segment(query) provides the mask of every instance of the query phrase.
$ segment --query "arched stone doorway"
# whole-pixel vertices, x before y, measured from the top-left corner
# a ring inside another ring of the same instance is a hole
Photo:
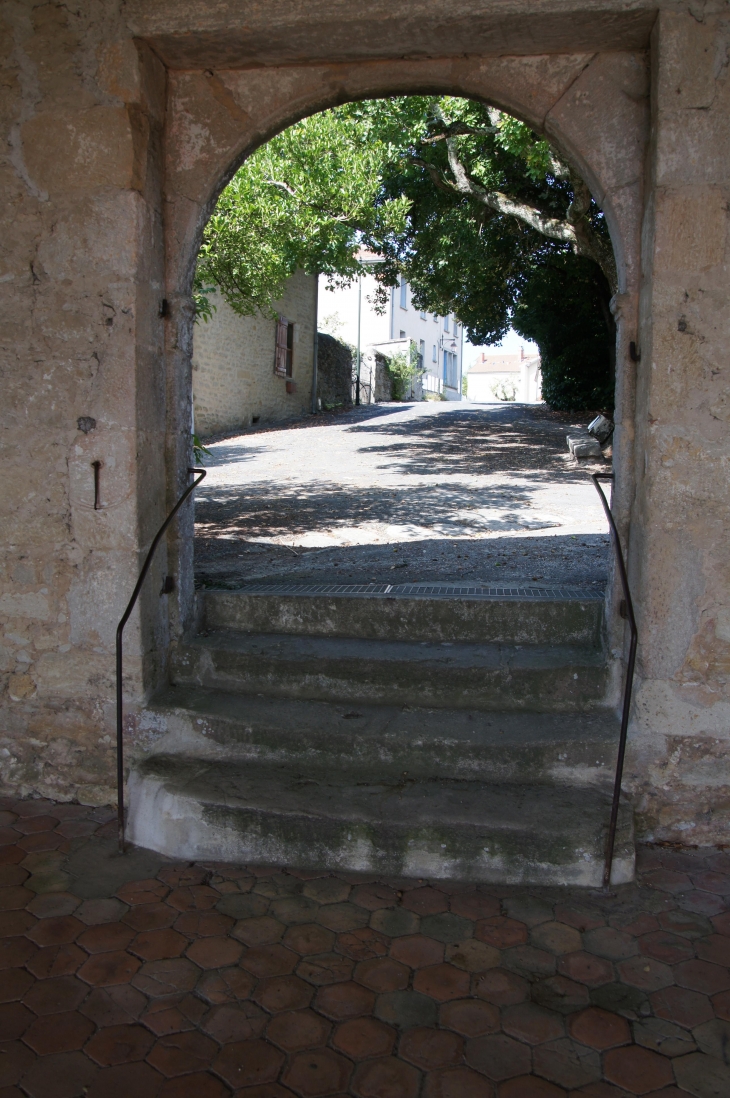
[[[608,216],[623,283],[619,297],[617,507],[625,533],[630,526],[629,565],[638,608],[641,643],[628,773],[645,835],[680,841],[723,841],[728,801],[728,528],[727,445],[728,79],[726,14],[710,6],[584,0],[578,7],[513,0],[508,4],[420,0],[388,7],[323,0],[303,7],[284,0],[268,5],[130,0],[98,14],[90,0],[81,0],[72,13],[61,4],[4,13],[9,77],[4,183],[8,262],[0,276],[7,312],[7,390],[3,404],[9,449],[3,497],[7,561],[0,596],[7,691],[4,777],[10,788],[106,803],[113,798],[113,633],[149,539],[180,490],[188,458],[190,321],[187,287],[199,232],[218,190],[248,151],[290,122],[345,98],[417,90],[448,91],[492,101],[547,133],[576,161]],[[191,532],[183,526],[168,555],[167,571],[179,581],[174,597],[160,596],[163,553],[143,595],[141,634],[130,621],[128,648],[130,736],[145,699],[165,677],[165,654],[193,613]],[[102,460],[102,507],[95,509],[92,465]],[[642,358],[637,367],[626,352],[631,340]]]
[[[648,127],[648,77],[646,59],[641,50],[627,52],[471,59],[455,58],[425,61],[359,62],[346,65],[325,64],[168,72],[165,115],[164,226],[166,248],[167,468],[168,502],[186,480],[189,457],[192,327],[191,294],[193,270],[202,230],[220,191],[247,154],[288,125],[311,113],[350,100],[386,95],[431,92],[478,98],[524,119],[536,132],[545,133],[580,170],[607,216],[619,271],[617,374],[619,378],[616,458],[623,473],[631,468],[630,433],[620,429],[633,388],[630,370],[625,368],[625,348],[636,336],[643,167]],[[178,578],[178,599],[170,621],[172,644],[188,632],[196,616],[192,585],[191,514],[177,528],[177,559],[172,568]],[[136,778],[132,836],[143,845],[155,845],[155,818],[168,795],[157,782],[161,759]],[[187,810],[173,807],[164,817],[180,819]],[[630,497],[631,485],[622,482],[623,498]],[[369,859],[373,851],[351,857]],[[282,851],[284,859],[298,854]]]
[[[627,353],[628,343],[636,340],[644,163],[648,128],[648,68],[643,51],[609,53],[416,61],[362,62],[354,64],[169,72],[165,179],[165,205],[167,252],[166,296],[173,305],[167,340],[168,378],[175,391],[167,474],[180,484],[188,461],[186,436],[180,424],[189,424],[191,324],[189,301],[193,268],[202,230],[220,191],[249,152],[301,117],[348,100],[394,94],[432,92],[478,98],[516,115],[545,135],[578,166],[607,217],[619,273],[619,293],[615,300],[618,327],[615,467],[621,471],[615,502],[621,516],[631,495],[631,433],[621,429],[633,402],[632,365]],[[181,599],[191,598],[189,552],[180,545]],[[180,607],[183,621],[190,621],[184,602]],[[191,532],[180,526],[183,544]]]

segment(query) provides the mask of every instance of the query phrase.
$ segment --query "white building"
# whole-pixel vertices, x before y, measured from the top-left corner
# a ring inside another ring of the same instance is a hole
[[[517,401],[525,403],[539,403],[542,399],[541,390],[540,355],[525,355],[523,347],[518,354],[505,354],[499,351],[482,351],[468,370],[467,376],[467,397],[470,402],[487,403],[497,401]]]
[[[375,309],[377,282],[366,267],[377,262],[377,257],[363,254],[365,270],[361,278],[345,287],[329,290],[326,276],[321,276],[318,309],[318,328],[358,348],[358,315],[359,317],[359,344],[363,358],[370,349],[376,349],[386,354],[393,354],[415,345],[424,373],[420,384],[414,387],[414,399],[429,395],[460,401],[463,359],[463,327],[453,315],[441,317],[420,310],[413,306],[411,289],[403,278],[399,286],[388,290],[388,299],[385,311],[381,314]]]

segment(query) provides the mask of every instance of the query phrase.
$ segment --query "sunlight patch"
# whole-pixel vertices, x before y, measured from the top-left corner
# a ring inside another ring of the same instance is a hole
[[[492,511],[491,516],[455,513],[452,518],[429,521],[422,523],[393,523],[367,522],[355,525],[343,525],[300,533],[287,532],[258,537],[250,534],[246,537],[247,542],[286,545],[302,548],[341,547],[412,542],[436,539],[471,540],[478,538],[560,528],[562,524],[551,517],[515,515]]]

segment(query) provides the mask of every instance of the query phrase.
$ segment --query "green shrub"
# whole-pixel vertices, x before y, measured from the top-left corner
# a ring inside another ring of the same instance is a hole
[[[415,344],[411,344],[409,355],[404,352],[398,352],[386,358],[386,367],[392,382],[392,399],[396,401],[406,401],[409,397],[413,379],[424,372],[418,365],[418,354]]]

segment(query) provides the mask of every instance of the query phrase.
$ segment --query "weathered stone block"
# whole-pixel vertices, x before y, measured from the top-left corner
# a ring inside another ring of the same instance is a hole
[[[686,186],[682,188],[662,191],[657,195],[655,216],[656,220],[655,265],[656,273],[680,280],[685,272],[702,271],[721,263],[725,254],[728,223],[728,207],[726,195],[720,187],[708,186]]]
[[[121,107],[96,106],[86,111],[49,111],[39,114],[25,122],[21,130],[24,156],[30,176],[38,187],[52,195],[73,191],[91,191],[103,187],[131,188],[134,184],[135,154],[131,122],[127,111]]]

